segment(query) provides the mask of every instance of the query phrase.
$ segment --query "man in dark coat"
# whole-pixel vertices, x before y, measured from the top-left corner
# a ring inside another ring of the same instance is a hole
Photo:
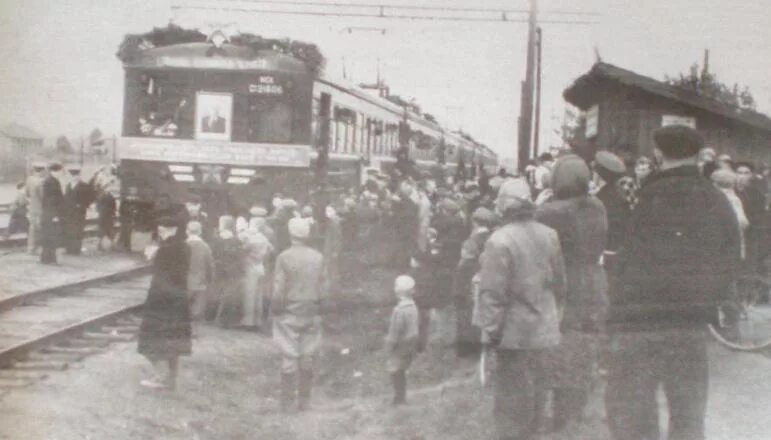
[[[663,159],[660,171],[650,177],[641,191],[618,262],[620,281],[610,292],[608,328],[611,337],[606,402],[610,431],[615,439],[636,440],[659,438],[659,429],[656,391],[660,383],[666,395],[669,408],[669,439],[703,440],[708,386],[706,323],[714,321],[718,306],[730,290],[739,257],[739,237],[736,217],[726,197],[706,179],[701,176],[697,167],[697,154],[703,143],[701,135],[693,129],[683,126],[667,126],[653,133],[657,148]]]
[[[398,262],[397,264],[399,269],[404,270],[408,269],[411,257],[418,252],[417,236],[420,222],[419,213],[419,207],[413,198],[413,192],[416,190],[406,181],[401,183],[398,194],[393,198],[393,211],[396,228],[396,235],[398,242],[396,253]]]
[[[749,225],[745,234],[746,252],[746,266],[744,270],[750,274],[758,274],[762,262],[761,258],[767,254],[769,243],[765,240],[766,214],[765,198],[759,187],[759,180],[755,179],[753,165],[746,162],[739,162],[736,166],[737,181],[736,186],[736,193],[742,203]]]
[[[57,264],[56,250],[61,242],[61,230],[64,200],[60,181],[63,176],[63,168],[59,163],[54,163],[49,166],[49,174],[43,182],[42,190],[43,188],[41,223],[41,241],[42,249],[40,262],[44,264]]]
[[[86,210],[93,200],[93,192],[91,186],[82,180],[81,175],[81,171],[79,167],[73,167],[69,168],[70,180],[66,185],[64,191],[64,227],[65,249],[67,254],[75,255],[79,255],[81,251],[85,225],[86,215]]]
[[[156,369],[156,377],[140,382],[142,386],[155,389],[175,389],[178,370],[178,357],[191,354],[191,331],[190,314],[187,290],[187,280],[190,256],[189,249],[178,230],[178,219],[170,217],[164,217],[158,220],[158,228],[159,246],[153,258],[153,273],[146,301],[143,310],[143,317],[140,327],[138,339],[138,352],[146,356]],[[162,373],[163,364],[167,364],[168,369]]]
[[[560,322],[562,337],[559,346],[548,349],[544,357],[544,384],[553,391],[553,413],[554,428],[559,431],[572,422],[580,421],[590,392],[596,380],[596,368],[599,352],[600,332],[603,328],[605,313],[607,309],[607,283],[605,273],[599,261],[604,250],[607,231],[606,213],[602,203],[595,197],[588,194],[590,171],[584,160],[571,153],[560,158],[553,167],[551,185],[554,198],[540,206],[536,214],[537,220],[557,231],[563,253],[567,276],[567,289]]]
[[[605,259],[612,260],[623,242],[627,227],[631,214],[630,206],[617,184],[620,178],[624,176],[626,169],[623,161],[613,153],[606,151],[600,151],[595,154],[594,169],[600,187],[596,196],[603,204],[607,213],[608,226]]]

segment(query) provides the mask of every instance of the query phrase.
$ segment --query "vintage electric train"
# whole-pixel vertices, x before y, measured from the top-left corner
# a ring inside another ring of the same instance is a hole
[[[321,72],[321,56],[312,45],[245,36],[209,35],[170,27],[142,35],[127,36],[118,53],[125,71],[125,87],[122,135],[119,146],[122,203],[141,213],[150,209],[160,196],[168,196],[172,202],[182,203],[190,192],[200,194],[206,210],[215,215],[246,209],[254,202],[267,203],[275,192],[302,200],[315,188],[316,164],[323,144],[328,145],[327,178],[328,188],[344,188],[358,184],[370,169],[390,173],[397,161],[396,154],[401,144],[415,167],[430,172],[441,170],[450,175],[459,162],[494,173],[498,161],[495,153],[467,136],[444,129],[431,118],[377,93],[327,78]]]

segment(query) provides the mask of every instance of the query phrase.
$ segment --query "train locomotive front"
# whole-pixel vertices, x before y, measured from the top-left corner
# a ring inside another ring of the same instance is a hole
[[[122,203],[132,208],[135,218],[145,218],[160,198],[168,197],[173,204],[182,204],[192,193],[200,196],[204,209],[212,216],[246,212],[253,203],[266,204],[275,193],[300,199],[312,189],[314,173],[311,164],[313,152],[311,114],[314,73],[304,61],[277,50],[259,49],[246,45],[224,44],[216,46],[207,42],[189,42],[143,49],[124,59],[125,85],[123,124],[119,148]]]

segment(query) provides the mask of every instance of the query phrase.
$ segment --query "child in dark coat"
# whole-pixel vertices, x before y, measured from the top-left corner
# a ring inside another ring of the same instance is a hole
[[[415,281],[409,275],[400,275],[395,281],[394,292],[399,300],[392,313],[387,337],[385,341],[386,349],[388,353],[387,368],[391,376],[394,392],[393,406],[406,403],[406,372],[413,360],[418,350],[418,310],[413,298],[415,287]]]

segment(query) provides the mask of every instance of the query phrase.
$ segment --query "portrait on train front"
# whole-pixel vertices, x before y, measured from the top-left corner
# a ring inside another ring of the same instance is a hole
[[[202,91],[196,94],[196,139],[201,139],[222,140],[229,141],[231,138],[232,116],[233,108],[233,95],[229,93],[206,92]]]

